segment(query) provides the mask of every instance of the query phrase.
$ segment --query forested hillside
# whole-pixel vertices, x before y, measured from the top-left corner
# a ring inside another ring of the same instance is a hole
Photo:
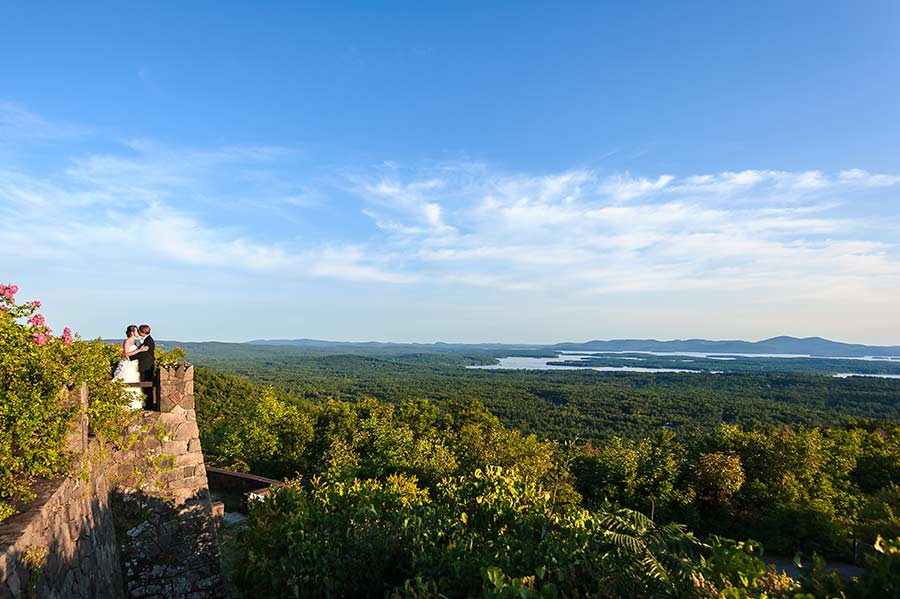
[[[455,354],[415,354],[384,358],[348,355],[326,356],[299,356],[262,346],[266,352],[245,354],[191,357],[197,364],[214,366],[218,371],[242,375],[258,384],[271,385],[291,398],[315,401],[369,397],[391,402],[425,398],[437,401],[477,399],[508,426],[554,440],[584,439],[599,440],[615,434],[640,438],[663,426],[681,432],[712,429],[720,424],[756,421],[766,424],[840,425],[859,419],[900,419],[900,380],[857,377],[843,379],[821,376],[760,373],[710,374],[664,374],[600,373],[592,371],[486,371],[461,368],[471,358]]]
[[[230,366],[250,378],[197,368],[197,408],[204,448],[220,465],[293,481],[270,502],[254,511],[243,542],[247,554],[238,583],[250,594],[280,594],[298,584],[303,596],[599,596],[622,597],[665,596],[794,597],[802,588],[816,596],[866,596],[896,575],[897,555],[873,550],[880,537],[900,537],[900,436],[897,381],[774,375],[614,375],[583,372],[481,372],[448,365],[448,356],[408,356],[387,360],[345,355]],[[767,571],[756,546],[742,542],[750,537],[780,555],[804,554],[873,564],[866,579],[848,583],[820,575],[794,582]]]

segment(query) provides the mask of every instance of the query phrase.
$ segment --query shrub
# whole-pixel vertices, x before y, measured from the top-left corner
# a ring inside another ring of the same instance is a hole
[[[118,429],[123,418],[124,399],[121,385],[110,381],[110,364],[116,355],[115,348],[107,346],[99,340],[88,342],[83,341],[66,328],[61,336],[55,337],[39,310],[41,302],[33,301],[16,304],[15,297],[19,287],[13,285],[0,285],[0,521],[15,512],[15,505],[32,499],[31,486],[35,478],[56,476],[64,472],[73,459],[65,449],[64,440],[78,408],[65,401],[67,392],[86,381],[90,392],[89,417],[93,427],[100,433],[111,433]]]
[[[691,578],[702,544],[678,525],[657,526],[642,514],[626,510],[595,513],[571,504],[560,505],[531,478],[514,468],[491,467],[462,476],[449,477],[437,484],[433,494],[419,487],[416,478],[398,474],[381,481],[373,479],[294,481],[272,493],[267,501],[252,508],[249,527],[241,538],[245,557],[238,567],[237,584],[247,596],[320,597],[352,596],[359,597],[466,597],[470,596],[517,597],[593,596],[598,597],[679,597],[691,593],[694,584]]]

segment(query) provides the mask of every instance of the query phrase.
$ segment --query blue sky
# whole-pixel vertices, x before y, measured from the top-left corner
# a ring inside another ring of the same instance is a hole
[[[816,335],[856,342],[900,344],[900,3],[888,2],[497,3],[153,3],[147,6],[6,4],[0,10],[0,280],[19,284],[25,297],[43,299],[52,326],[70,325],[87,337],[114,337],[129,322],[150,322],[159,338],[237,340],[265,337],[306,337],[347,340],[548,342],[623,337],[757,339],[780,334]]]

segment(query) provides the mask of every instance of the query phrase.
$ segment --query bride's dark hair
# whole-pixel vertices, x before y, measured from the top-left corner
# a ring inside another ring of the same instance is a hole
[[[137,326],[135,325],[129,325],[126,329],[126,338],[131,337],[132,333],[136,333],[137,331]]]

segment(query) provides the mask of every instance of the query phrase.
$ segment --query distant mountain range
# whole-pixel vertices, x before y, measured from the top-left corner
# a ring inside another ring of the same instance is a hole
[[[459,349],[512,350],[604,351],[699,352],[723,354],[796,354],[831,357],[900,356],[900,346],[873,346],[837,342],[818,337],[797,338],[788,336],[779,336],[760,341],[690,339],[662,341],[652,339],[594,340],[581,343],[562,343],[547,345],[486,343],[482,344],[413,343],[359,342],[341,342],[307,339],[254,340],[247,343],[259,345],[283,345],[325,348],[334,347],[400,348],[407,347],[422,350],[430,348],[443,351]]]

